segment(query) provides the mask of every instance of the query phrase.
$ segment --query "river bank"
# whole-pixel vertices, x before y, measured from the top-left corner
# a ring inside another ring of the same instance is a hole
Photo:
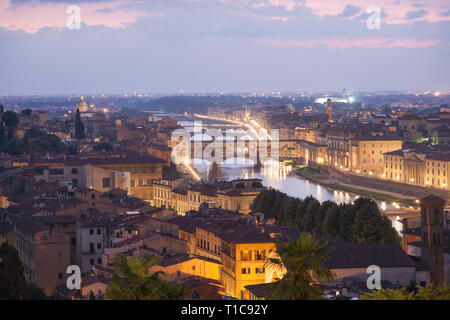
[[[299,178],[307,180],[318,184],[326,188],[333,190],[346,192],[356,196],[368,197],[378,201],[387,202],[394,202],[408,206],[418,205],[415,202],[415,198],[393,193],[359,186],[350,185],[340,182],[335,179],[331,178],[315,169],[310,167],[297,167],[293,168],[294,174]]]

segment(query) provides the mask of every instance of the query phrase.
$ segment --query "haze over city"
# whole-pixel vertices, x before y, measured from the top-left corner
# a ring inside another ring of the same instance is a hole
[[[0,94],[10,95],[31,94],[107,94],[131,92],[165,93],[192,92],[228,92],[330,90],[349,88],[356,90],[448,90],[450,65],[450,4],[447,0],[351,1],[242,0],[186,1],[165,0],[143,1],[130,0],[114,1],[1,0],[0,5],[0,66],[3,76],[0,82]],[[379,29],[369,29],[366,22],[372,14],[366,12],[371,5],[381,7],[381,24]],[[81,29],[68,29],[67,23],[72,14],[67,11],[69,4],[80,7]]]

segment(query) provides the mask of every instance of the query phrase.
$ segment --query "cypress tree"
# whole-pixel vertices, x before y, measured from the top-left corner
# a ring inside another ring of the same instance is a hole
[[[2,120],[1,122],[0,120],[0,146],[3,146],[5,143],[5,130],[3,124]]]
[[[24,275],[24,269],[19,257],[18,250],[5,242],[0,247],[0,299],[14,300],[23,299],[29,299],[28,295],[27,286]]]
[[[79,109],[77,108],[76,118],[75,125],[75,137],[77,140],[81,140],[85,138],[84,127],[83,123],[82,123]]]

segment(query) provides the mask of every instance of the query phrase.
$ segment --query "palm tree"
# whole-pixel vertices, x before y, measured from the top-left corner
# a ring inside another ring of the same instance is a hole
[[[324,266],[324,263],[327,258],[328,252],[326,248],[328,243],[316,240],[315,236],[307,233],[302,233],[298,240],[285,243],[281,242],[276,243],[274,250],[275,256],[267,258],[266,265],[284,273],[283,277],[271,285],[268,290],[268,297],[272,299],[293,300],[302,300],[323,299],[323,290],[319,287],[313,285],[313,281],[329,281],[333,280],[334,276],[333,272]]]
[[[161,257],[148,255],[133,257],[128,259],[122,255],[117,255],[115,265],[118,269],[119,273],[114,273],[112,282],[108,286],[106,292],[107,297],[114,300],[174,300],[183,299],[186,295],[187,291],[183,288],[161,279],[160,275],[164,273],[160,271],[150,274],[148,269],[161,261]]]

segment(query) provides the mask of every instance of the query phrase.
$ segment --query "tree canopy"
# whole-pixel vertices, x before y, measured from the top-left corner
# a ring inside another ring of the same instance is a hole
[[[23,138],[23,145],[26,153],[31,154],[40,154],[48,152],[61,153],[65,150],[65,146],[60,140],[57,136],[50,134],[44,132],[36,129],[28,129]]]
[[[113,281],[108,285],[106,293],[107,297],[113,300],[177,300],[182,299],[187,295],[187,291],[182,287],[163,280],[159,277],[163,272],[157,272],[150,274],[148,269],[161,261],[161,257],[148,255],[132,257],[128,259],[122,255],[117,255],[115,264],[119,272],[113,275]]]
[[[431,285],[426,287],[420,286],[415,286],[415,290],[408,291],[407,288],[395,289],[383,288],[366,293],[361,295],[360,299],[363,300],[450,300],[450,285],[446,285],[445,287],[435,287]]]
[[[320,202],[311,196],[301,199],[289,196],[275,189],[268,189],[260,193],[256,198],[252,205],[252,210],[263,212],[266,218],[273,218],[282,225],[296,226],[303,231],[318,233],[328,237],[336,238],[355,243],[387,243],[400,244],[400,237],[388,218],[381,215],[377,205],[372,199],[366,198],[359,198],[352,204],[337,204],[331,201]]]
[[[12,111],[5,111],[2,115],[2,120],[8,128],[13,128],[17,126],[19,122],[18,116],[17,116],[16,112]]]
[[[24,275],[24,269],[20,260],[17,249],[5,242],[0,247],[0,299],[15,300],[28,299],[29,295]]]

